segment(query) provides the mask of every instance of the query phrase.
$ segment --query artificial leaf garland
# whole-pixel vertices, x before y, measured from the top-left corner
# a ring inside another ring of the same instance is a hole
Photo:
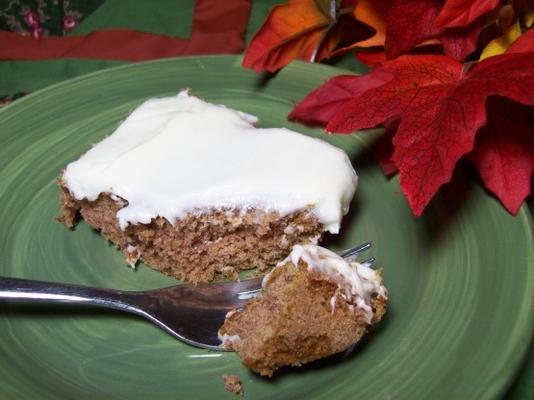
[[[476,132],[486,123],[486,101],[489,96],[499,95],[527,105],[534,105],[534,57],[534,53],[506,54],[488,58],[465,74],[462,64],[447,56],[431,55],[424,56],[409,55],[385,62],[382,66],[371,72],[369,76],[391,74],[392,78],[379,86],[365,90],[345,101],[328,121],[326,128],[329,132],[349,133],[362,129],[374,127],[396,118],[400,118],[398,129],[393,139],[394,151],[392,158],[400,173],[400,184],[415,215],[419,215],[440,187],[450,180],[457,161],[473,149]],[[294,115],[300,110],[298,104]]]
[[[449,181],[459,160],[466,157],[477,168],[486,187],[499,198],[509,212],[516,214],[522,202],[531,193],[534,159],[534,30],[528,30],[531,10],[521,9],[522,2],[508,2],[497,0],[394,0],[375,4],[375,20],[385,20],[385,38],[377,31],[372,40],[374,47],[384,38],[384,47],[375,47],[373,53],[362,53],[376,66],[371,72],[362,76],[347,75],[335,77],[312,92],[295,107],[288,118],[311,124],[324,125],[329,133],[348,133],[377,126],[385,126],[386,132],[376,154],[386,175],[399,170],[401,187],[414,214],[420,215],[441,186]],[[510,36],[513,27],[517,38],[510,46],[503,38],[498,47],[489,32]],[[424,54],[426,50],[435,53],[438,42],[444,55]],[[419,55],[405,54],[417,47]],[[359,51],[358,45],[345,47]],[[343,31],[337,30],[339,43]],[[351,2],[352,6],[357,8],[358,2]]]

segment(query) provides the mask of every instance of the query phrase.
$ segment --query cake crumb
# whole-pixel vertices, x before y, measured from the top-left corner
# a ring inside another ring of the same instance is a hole
[[[225,387],[226,390],[242,397],[244,393],[242,385],[240,378],[236,375],[230,374],[223,374],[223,378]]]

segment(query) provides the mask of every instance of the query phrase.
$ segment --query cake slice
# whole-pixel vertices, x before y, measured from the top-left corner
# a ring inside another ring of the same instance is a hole
[[[73,227],[79,217],[119,247],[130,266],[141,260],[155,269],[175,277],[193,282],[209,281],[220,275],[236,279],[239,271],[252,268],[266,270],[288,254],[293,245],[317,242],[325,230],[337,234],[342,216],[347,212],[356,187],[357,177],[346,154],[342,150],[327,143],[286,129],[272,128],[255,128],[257,118],[221,105],[208,103],[184,91],[176,96],[149,99],[132,112],[114,132],[66,167],[60,178],[62,211],[59,218],[67,227]]]
[[[345,350],[361,339],[370,326],[380,321],[386,310],[388,293],[382,283],[381,273],[365,265],[347,261],[327,249],[314,245],[296,245],[289,256],[277,266],[264,278],[262,294],[246,303],[245,307],[230,312],[219,332],[222,345],[228,349],[236,351],[246,366],[258,374],[271,377],[274,371],[283,366],[298,366]]]

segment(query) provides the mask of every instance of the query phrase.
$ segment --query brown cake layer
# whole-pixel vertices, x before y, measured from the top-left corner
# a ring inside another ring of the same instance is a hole
[[[228,316],[220,331],[220,335],[239,336],[239,340],[227,341],[227,347],[236,351],[245,365],[253,371],[265,376],[271,377],[274,371],[285,365],[298,366],[343,351],[359,340],[366,332],[369,326],[364,311],[349,305],[343,297],[338,296],[333,310],[331,300],[337,289],[337,285],[323,280],[314,280],[307,271],[307,265],[301,261],[296,269],[291,262],[273,270],[261,296],[250,301],[241,309]],[[373,324],[379,321],[386,311],[386,298],[374,297],[371,302],[374,312]]]
[[[311,211],[305,210],[281,217],[277,212],[264,212],[254,209],[241,210],[223,209],[188,214],[185,218],[175,221],[174,226],[162,217],[154,218],[149,224],[131,224],[124,230],[120,229],[116,215],[119,210],[128,204],[124,199],[113,200],[109,195],[103,194],[95,201],[77,200],[72,197],[67,189],[63,187],[60,200],[62,210],[58,219],[70,228],[74,226],[78,216],[120,248],[128,262],[133,265],[137,260],[141,260],[153,268],[168,275],[195,283],[211,281],[219,275],[236,280],[239,271],[254,268],[264,271],[271,267],[288,254],[294,244],[314,242],[321,234],[323,227]]]

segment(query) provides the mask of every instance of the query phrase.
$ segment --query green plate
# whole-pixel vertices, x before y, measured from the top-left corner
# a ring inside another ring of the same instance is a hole
[[[210,352],[187,346],[140,318],[96,309],[49,306],[2,306],[0,314],[0,373],[3,399],[87,398],[150,399],[190,398],[205,399],[236,397],[223,389],[222,373],[236,373],[242,378],[247,399],[295,398],[431,399],[488,398],[503,394],[524,355],[534,327],[534,264],[531,216],[525,207],[514,219],[471,178],[455,177],[456,185],[449,185],[420,219],[412,216],[395,180],[386,180],[370,155],[369,147],[376,134],[327,136],[321,131],[285,121],[293,104],[326,79],[346,71],[324,66],[294,63],[269,81],[241,68],[239,57],[223,56],[172,59],[131,65],[94,73],[42,90],[0,110],[0,275],[127,289],[150,289],[176,282],[141,265],[136,272],[126,267],[118,251],[82,223],[72,232],[53,220],[59,209],[56,179],[63,167],[114,129],[133,108],[149,97],[171,95],[185,87],[207,100],[225,104],[259,116],[262,126],[286,126],[309,135],[320,137],[346,150],[360,175],[360,186],[340,236],[327,238],[327,245],[336,250],[364,241],[373,241],[373,254],[383,266],[392,301],[386,319],[353,352],[302,368],[283,371],[270,381],[246,371],[235,354]]]

